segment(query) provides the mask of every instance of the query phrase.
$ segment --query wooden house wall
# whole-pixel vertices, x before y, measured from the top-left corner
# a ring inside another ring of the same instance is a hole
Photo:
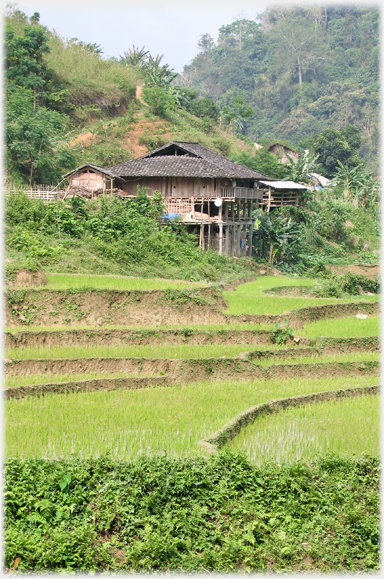
[[[82,186],[92,190],[96,190],[104,187],[104,178],[102,174],[93,172],[82,171],[78,173],[73,174],[70,178],[70,186]]]
[[[160,190],[164,198],[171,197],[198,197],[202,195],[213,197],[220,194],[220,185],[216,179],[211,179],[180,177],[146,177],[146,178],[127,180],[127,182],[121,184],[121,189],[128,195],[137,195],[137,185],[148,188],[147,194],[152,195],[154,190]]]
[[[148,188],[147,193],[150,197],[154,190],[160,190],[164,197],[165,193],[165,182],[166,178],[160,177],[148,177],[146,178],[138,178],[134,179],[128,178],[126,182],[122,182],[120,186],[121,190],[128,195],[133,196],[137,195],[137,187]]]
[[[221,187],[232,187],[232,180],[228,179],[223,179],[192,177],[147,177],[128,180],[120,185],[121,189],[128,195],[136,196],[137,192],[137,185],[148,188],[147,194],[151,196],[154,190],[159,190],[162,194],[164,198],[191,198],[208,197],[213,199],[221,195]],[[236,180],[236,185],[247,187],[251,185],[249,180]]]

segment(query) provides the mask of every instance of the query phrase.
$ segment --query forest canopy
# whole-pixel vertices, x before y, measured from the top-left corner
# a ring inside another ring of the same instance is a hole
[[[200,96],[211,97],[221,106],[228,105],[231,99],[240,95],[254,111],[253,117],[244,120],[243,135],[264,145],[279,139],[287,139],[296,147],[313,134],[320,135],[323,130],[331,128],[341,131],[348,125],[354,125],[360,130],[362,138],[359,154],[366,161],[368,170],[378,173],[379,121],[379,8],[372,6],[313,6],[269,7],[255,20],[241,19],[220,28],[217,43],[207,34],[202,35],[199,44],[199,52],[190,64],[185,67],[179,84],[198,91]]]

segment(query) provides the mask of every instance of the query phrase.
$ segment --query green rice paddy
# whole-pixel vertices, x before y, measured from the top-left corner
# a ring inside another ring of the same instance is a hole
[[[194,345],[184,344],[178,345],[168,344],[160,345],[156,344],[152,345],[128,345],[124,344],[115,346],[95,345],[86,346],[82,345],[76,346],[37,347],[17,348],[7,348],[5,353],[7,358],[12,359],[33,359],[31,358],[49,359],[112,357],[110,358],[121,357],[167,358],[176,359],[200,359],[224,357],[235,357],[241,353],[253,350],[281,349],[285,346],[280,346],[276,344],[269,344],[254,346],[247,344],[214,344]]]
[[[301,459],[308,461],[321,456],[328,452],[334,452],[339,455],[360,457],[365,454],[378,455],[380,436],[380,398],[376,395],[368,395],[359,397],[339,399],[292,408],[273,414],[261,416],[245,428],[225,447],[229,450],[245,453],[252,462],[258,465],[271,461],[279,463],[290,462]]]
[[[48,394],[41,398],[29,397],[19,400],[9,400],[4,403],[7,417],[5,428],[5,448],[7,456],[59,458],[72,456],[93,457],[109,452],[115,459],[130,460],[142,454],[166,454],[177,457],[204,455],[204,451],[197,443],[223,425],[235,415],[253,405],[275,399],[348,387],[371,385],[378,379],[368,375],[345,378],[332,377],[317,379],[300,379],[212,383],[208,381],[186,386],[175,386],[133,390],[82,392],[75,394]],[[351,420],[351,428],[356,423]]]
[[[191,282],[180,280],[173,280],[153,278],[144,278],[110,275],[72,274],[48,273],[46,276],[48,280],[48,285],[43,287],[47,289],[61,290],[86,288],[92,289],[129,290],[162,290],[170,288],[175,289],[184,289],[188,287],[198,287],[205,286],[208,284],[197,282]]]
[[[322,319],[305,325],[298,331],[299,335],[303,337],[316,338],[321,336],[332,337],[344,337],[348,338],[352,337],[356,338],[363,337],[378,336],[380,329],[380,317],[376,315],[370,315],[365,319],[360,319],[355,316],[334,319],[332,318]]]
[[[378,301],[378,296],[349,296],[346,298],[324,298],[273,296],[263,293],[264,291],[273,287],[292,286],[306,286],[309,288],[316,284],[316,279],[306,279],[292,278],[281,276],[267,276],[259,278],[255,281],[246,283],[236,288],[236,291],[223,291],[224,295],[229,305],[227,313],[233,315],[240,315],[247,314],[251,315],[270,314],[282,314],[292,310],[310,306],[361,301],[363,300],[369,302]]]
[[[298,349],[297,354],[289,357],[279,358],[254,359],[253,361],[256,365],[265,366],[269,366],[279,364],[312,364],[332,362],[362,362],[377,361],[381,358],[379,352],[364,352],[366,351],[347,353],[338,353],[322,354],[321,352],[306,356],[300,355],[300,351]]]
[[[56,384],[61,383],[75,382],[84,380],[125,378],[134,377],[153,377],[159,375],[155,373],[144,373],[140,374],[127,372],[88,372],[84,373],[72,373],[44,374],[34,374],[22,376],[10,376],[5,378],[4,385],[5,388],[11,388],[21,386],[27,386],[40,385],[54,383]]]
[[[119,460],[131,460],[142,454],[166,454],[177,457],[205,456],[205,451],[197,442],[221,427],[238,413],[256,404],[276,399],[336,389],[377,384],[377,376],[366,369],[363,374],[350,377],[306,378],[221,382],[206,381],[189,385],[174,385],[132,390],[99,391],[62,394],[47,394],[39,398],[30,396],[6,401],[6,428],[5,447],[7,456],[61,458],[73,455],[80,457],[96,457],[106,453]],[[329,402],[303,407],[290,417],[289,411],[269,417],[277,420],[272,426],[259,420],[242,432],[228,447],[246,452],[255,463],[269,460],[288,461],[303,457],[307,460],[328,450],[343,453],[377,452],[378,397],[368,396],[344,401],[342,407]],[[108,346],[96,344],[75,346],[27,347],[7,348],[5,356],[12,359],[134,358],[166,358],[181,359],[232,358],[246,352],[284,349],[293,345],[210,344],[161,344]],[[240,286],[234,291],[224,292],[229,305],[228,314],[278,314],[302,307],[346,301],[362,301],[362,296],[345,300],[268,295],[263,291],[279,286],[295,286],[312,287],[317,280],[291,278],[284,276],[267,276]],[[49,289],[85,288],[133,290],[156,290],[204,285],[180,281],[131,278],[119,276],[48,274]],[[314,339],[318,337],[358,337],[379,335],[379,316],[370,315],[365,321],[352,316],[343,318],[319,320],[294,331],[300,336]],[[311,364],[334,362],[368,362],[380,359],[378,352],[349,352],[303,355],[299,350],[288,358],[271,357],[252,360],[255,364],[265,367],[276,364],[308,364],[309,372]],[[74,374],[62,373],[47,375],[12,376],[6,379],[6,388],[94,379],[131,377],[132,373],[87,371]],[[191,326],[191,331],[246,330],[272,330],[274,324],[224,323]],[[31,327],[27,331],[55,330],[60,331],[68,327]],[[128,327],[108,326],[104,329],[138,330],[137,326]],[[148,328],[156,331],[170,327],[164,326]],[[367,296],[365,300],[376,301],[378,296]]]

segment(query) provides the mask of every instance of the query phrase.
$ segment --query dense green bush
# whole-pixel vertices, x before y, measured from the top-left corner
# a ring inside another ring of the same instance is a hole
[[[250,265],[247,258],[234,260],[213,250],[202,252],[198,246],[196,236],[188,233],[183,225],[162,221],[163,209],[160,194],[150,199],[143,190],[133,200],[109,196],[87,201],[77,196],[67,200],[45,204],[41,201],[29,199],[25,194],[16,193],[9,196],[5,203],[6,241],[9,256],[14,259],[37,258],[40,264],[75,272],[78,267],[80,272],[133,274],[138,275],[217,281],[249,274]]]
[[[377,294],[380,290],[380,284],[378,279],[373,280],[364,275],[356,274],[348,272],[340,276],[333,275],[314,290],[315,294],[319,297],[340,297],[344,294],[351,295],[358,295],[361,293],[368,293],[366,292]]]
[[[67,460],[53,461],[41,459],[22,460],[8,459],[5,464],[4,503],[7,525],[5,533],[5,563],[8,568],[17,556],[20,560],[20,571],[118,570],[150,572],[157,571],[275,571],[305,569],[304,559],[312,570],[362,572],[379,569],[379,466],[377,458],[345,459],[328,456],[311,465],[301,462],[280,466],[271,464],[260,468],[253,467],[242,456],[222,453],[210,459],[175,460],[167,457],[143,458],[131,463],[115,462],[106,457],[93,460]]]

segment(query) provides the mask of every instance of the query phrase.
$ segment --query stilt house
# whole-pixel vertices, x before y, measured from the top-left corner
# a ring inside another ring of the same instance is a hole
[[[89,198],[97,194],[114,193],[122,197],[136,197],[139,186],[143,188],[150,197],[156,189],[161,192],[166,210],[164,217],[169,219],[178,217],[191,232],[195,231],[199,232],[199,244],[203,249],[211,247],[222,253],[232,256],[252,255],[252,235],[253,231],[252,210],[260,205],[269,211],[276,207],[299,204],[304,186],[295,183],[270,180],[263,174],[235,162],[195,142],[173,141],[136,159],[125,162],[106,169],[88,163],[62,176],[69,180],[68,193],[78,194],[79,189],[84,188]]]
[[[234,162],[196,143],[174,141],[139,158],[111,167],[108,171],[125,179],[120,186],[126,196],[136,197],[138,185],[147,188],[147,193],[150,197],[154,190],[159,190],[162,194],[168,215],[179,216],[180,220],[187,225],[190,230],[199,230],[200,247],[205,248],[214,247],[218,252],[233,256],[252,255],[252,207],[263,201],[263,191],[257,186],[259,179],[267,179],[265,175]]]

